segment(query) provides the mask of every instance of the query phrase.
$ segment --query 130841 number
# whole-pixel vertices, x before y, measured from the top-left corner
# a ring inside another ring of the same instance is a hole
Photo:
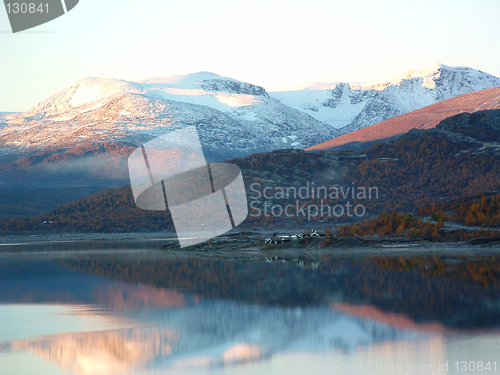
[[[24,14],[29,13],[33,14],[34,13],[48,13],[48,3],[44,4],[40,3],[37,8],[37,4],[33,3],[8,3],[6,4],[7,12],[9,13],[13,13],[15,14],[20,13]]]
[[[455,364],[457,371],[462,372],[472,372],[476,371],[481,372],[483,371],[488,372],[492,371],[496,372],[497,368],[497,361],[493,362],[471,361],[464,361],[458,362],[458,360]]]

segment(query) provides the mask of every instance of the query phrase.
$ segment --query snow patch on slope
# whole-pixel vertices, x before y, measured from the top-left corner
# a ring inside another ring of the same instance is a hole
[[[80,105],[89,103],[102,98],[103,97],[99,97],[100,93],[104,90],[102,86],[84,86],[79,88],[70,100],[69,102],[71,106],[75,107]]]

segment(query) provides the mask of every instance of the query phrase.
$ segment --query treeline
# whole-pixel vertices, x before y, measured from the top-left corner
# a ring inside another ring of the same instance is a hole
[[[5,234],[15,233],[50,232],[56,233],[69,232],[132,232],[174,230],[173,223],[169,211],[149,211],[138,209],[135,205],[130,185],[104,191],[68,204],[62,205],[48,214],[24,218],[13,218],[0,221],[0,233]]]
[[[412,132],[392,142],[376,144],[366,151],[368,159],[360,163],[348,176],[359,186],[377,186],[383,195],[382,202],[367,202],[368,208],[376,208],[376,203],[381,204],[379,210],[387,212],[415,212],[420,208],[430,206],[443,201],[476,195],[484,191],[500,191],[500,154],[494,151],[477,153],[478,144],[455,140],[450,136],[429,130]]]
[[[415,240],[419,239],[433,241],[454,241],[467,240],[477,238],[500,238],[500,231],[490,230],[480,230],[472,231],[464,229],[454,229],[446,228],[444,222],[440,219],[436,224],[429,220],[425,221],[409,214],[390,213],[392,214],[381,214],[376,218],[352,225],[346,225],[338,227],[336,232],[330,232],[330,237],[337,236],[372,237],[383,238],[384,236],[391,237],[401,237]],[[328,245],[328,237],[324,241]]]
[[[476,196],[464,198],[446,203],[424,208],[418,211],[418,215],[430,215],[432,219],[445,221],[449,220],[462,223],[468,226],[481,226],[485,227],[492,226],[498,226],[500,223],[500,194],[494,193],[487,193]]]

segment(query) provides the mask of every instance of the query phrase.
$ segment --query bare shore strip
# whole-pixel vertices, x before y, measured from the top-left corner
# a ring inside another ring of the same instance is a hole
[[[323,238],[308,237],[277,245],[265,244],[265,239],[273,234],[268,230],[255,230],[249,231],[235,230],[227,234],[197,245],[182,249],[178,245],[175,233],[156,232],[156,233],[72,233],[53,235],[16,235],[5,236],[0,239],[0,253],[6,254],[27,253],[73,253],[106,252],[149,253],[153,255],[205,257],[227,259],[275,259],[302,254],[307,254],[313,258],[328,254],[332,256],[351,257],[382,255],[392,256],[397,255],[441,254],[500,255],[500,241],[481,239],[481,241],[443,242],[431,242],[423,241],[415,242],[398,239],[385,239],[368,243],[352,237],[336,238],[325,245]]]

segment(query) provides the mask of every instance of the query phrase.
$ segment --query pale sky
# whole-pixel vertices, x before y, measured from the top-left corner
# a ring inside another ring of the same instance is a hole
[[[84,77],[90,76],[134,80],[149,77],[206,71],[263,86],[269,91],[305,82],[376,81],[387,79],[409,69],[425,68],[438,62],[452,66],[469,66],[500,77],[500,51],[498,47],[500,0],[386,0],[382,1],[364,0],[300,0],[134,0],[80,0],[79,4],[65,15],[51,22],[23,32],[12,34],[5,9],[0,9],[0,111],[25,111]]]

